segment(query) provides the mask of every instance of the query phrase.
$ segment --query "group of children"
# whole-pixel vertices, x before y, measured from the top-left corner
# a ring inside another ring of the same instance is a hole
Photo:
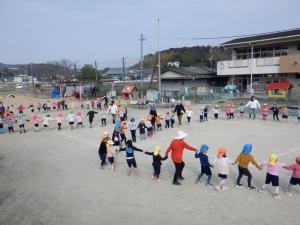
[[[237,178],[236,185],[237,188],[242,187],[241,180],[243,176],[247,176],[247,184],[249,189],[253,190],[257,188],[252,185],[252,175],[248,167],[250,163],[260,170],[265,169],[267,173],[264,184],[259,189],[259,193],[263,192],[268,184],[272,184],[274,188],[274,198],[279,198],[279,170],[283,168],[289,170],[293,171],[286,194],[292,197],[292,186],[296,185],[300,185],[300,155],[295,158],[296,163],[291,165],[279,162],[276,154],[271,154],[266,162],[257,163],[252,154],[252,144],[244,144],[242,151],[233,162],[229,159],[227,150],[223,147],[218,148],[217,158],[211,163],[208,156],[209,146],[204,143],[195,154],[195,158],[199,158],[200,161],[201,171],[195,181],[197,184],[202,183],[202,178],[205,174],[207,177],[206,186],[213,186],[212,181],[211,183],[212,173],[211,168],[215,168],[213,164],[216,164],[219,179],[219,183],[215,186],[215,190],[220,191],[224,191],[229,189],[225,186],[230,170],[230,165],[238,164],[238,170],[239,174]],[[101,163],[100,168],[104,168],[107,159],[109,163],[109,167],[111,170],[115,170],[115,157],[117,157],[118,153],[124,151],[126,155],[126,161],[128,166],[127,175],[130,176],[133,170],[137,176],[139,174],[136,160],[134,156],[134,151],[143,152],[148,155],[152,156],[152,160],[153,172],[152,179],[159,182],[162,162],[168,158],[167,156],[163,157],[160,155],[161,149],[159,146],[155,146],[152,152],[145,151],[134,146],[132,140],[121,141],[116,134],[121,127],[120,126],[116,126],[111,140],[108,132],[104,132],[100,146],[98,151]]]

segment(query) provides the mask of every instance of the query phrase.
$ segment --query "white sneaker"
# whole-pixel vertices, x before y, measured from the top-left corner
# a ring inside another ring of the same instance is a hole
[[[218,184],[215,188],[216,191],[222,191],[219,185]]]
[[[280,199],[282,197],[278,194],[274,193],[273,195],[274,199]]]
[[[292,197],[292,193],[290,192],[286,192],[285,194],[290,197]]]
[[[242,185],[240,185],[236,184],[236,188],[240,188],[244,186]]]

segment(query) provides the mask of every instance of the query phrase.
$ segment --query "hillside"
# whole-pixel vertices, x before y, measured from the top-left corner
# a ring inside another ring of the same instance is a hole
[[[176,61],[180,62],[180,66],[184,67],[189,66],[197,66],[206,67],[210,68],[210,62],[211,46],[196,46],[192,47],[173,48],[161,51],[161,67],[162,69],[166,67],[168,62],[172,62]],[[231,55],[229,51],[224,50],[224,48],[220,47],[212,47],[212,63],[213,69],[216,69],[217,61],[223,60],[230,59]],[[157,54],[149,54],[144,57],[144,68],[154,68],[157,63]],[[139,67],[139,63],[134,66]]]

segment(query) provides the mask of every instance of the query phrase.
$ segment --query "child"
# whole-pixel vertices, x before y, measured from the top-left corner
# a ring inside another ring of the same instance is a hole
[[[234,120],[232,119],[234,119],[234,114],[235,110],[234,105],[231,105],[230,109],[229,118],[230,119]]]
[[[169,112],[166,112],[164,119],[165,121],[165,128],[169,128],[170,126],[170,119]]]
[[[202,123],[204,118],[204,110],[203,106],[201,106],[200,111],[200,123]]]
[[[112,141],[114,142],[114,146],[117,153],[118,152],[120,147],[121,142],[120,139],[120,133],[121,125],[118,123],[117,122],[114,126],[114,131],[112,135]]]
[[[248,166],[250,162],[260,170],[261,170],[261,168],[255,160],[251,154],[252,148],[252,144],[245,144],[242,151],[238,156],[232,165],[234,165],[238,163],[238,167],[239,175],[237,179],[236,187],[240,187],[244,186],[240,183],[241,179],[243,176],[244,175],[248,177],[248,188],[251,190],[257,189],[251,183],[252,176],[249,170],[248,171]]]
[[[170,119],[171,127],[174,128],[175,118],[175,114],[174,110],[172,110],[170,115]]]
[[[139,149],[134,146],[133,145],[131,140],[128,140],[125,148],[120,149],[120,151],[125,151],[126,153],[126,160],[128,165],[128,169],[127,174],[129,176],[131,175],[132,167],[134,168],[134,171],[137,176],[139,173],[137,167],[136,161],[134,155],[134,151],[138,151],[143,152],[143,150]]]
[[[228,164],[230,163],[228,158],[227,157],[227,153],[225,148],[221,147],[222,148],[219,148],[217,156],[217,161],[218,175],[220,179],[219,185],[216,186],[216,190],[219,191],[228,190],[228,189],[225,185],[226,180],[229,174],[229,166]]]
[[[63,117],[62,119],[63,115],[61,111],[60,111],[57,113],[56,122],[57,120],[58,130],[61,130],[61,128]]]
[[[42,107],[40,102],[39,104],[38,102],[37,110],[38,108],[39,114],[40,112]]]
[[[138,126],[140,135],[140,139],[143,140],[147,139],[146,138],[145,132],[146,128],[146,123],[145,125],[144,120],[142,117]]]
[[[207,154],[209,147],[208,145],[204,144],[203,144],[199,150],[195,153],[195,158],[199,158],[200,160],[201,168],[201,172],[197,178],[196,181],[196,183],[201,183],[201,179],[204,174],[206,174],[208,178],[207,177],[207,181],[206,185],[213,186],[213,184],[211,184],[211,177],[212,175],[210,167],[214,168],[213,167],[213,165],[209,163],[209,160]]]
[[[110,168],[112,172],[113,171],[115,170],[115,162],[114,158],[116,157],[116,151],[113,145],[115,143],[111,140],[108,140],[106,143],[107,150],[107,154],[106,156],[109,162],[109,170]]]
[[[122,107],[119,107],[119,112],[120,120],[121,122],[125,121],[125,116],[124,111]]]
[[[43,124],[44,128],[48,128],[49,126],[49,121],[52,120],[53,120],[53,117],[52,119],[48,113],[45,118],[44,116],[43,118],[42,121],[43,119]]]
[[[131,134],[132,140],[135,144],[136,141],[136,131],[138,127],[138,125],[134,118],[131,118],[131,119],[128,125],[129,129]]]
[[[30,109],[31,113],[34,113],[34,105],[31,103],[28,108]]]
[[[190,124],[191,118],[191,116],[193,112],[191,107],[188,107],[187,112],[186,110],[187,116],[188,124]]]
[[[244,118],[243,117],[245,111],[245,107],[242,102],[241,104],[240,102],[239,108],[238,106],[238,110],[240,114],[240,118]]]
[[[269,111],[268,105],[265,103],[264,102],[262,109],[262,114],[263,120],[266,120],[268,115]]]
[[[107,114],[108,116],[107,110],[103,108],[100,113],[101,122],[101,126],[105,126],[106,124]]]
[[[285,106],[283,106],[282,109],[282,119],[286,119],[287,122],[288,119],[288,108]]]
[[[161,168],[162,163],[160,162],[165,160],[169,157],[168,156],[162,157],[160,154],[161,148],[159,146],[155,146],[153,152],[147,152],[146,150],[145,154],[154,156],[153,157],[153,162],[152,164],[154,172],[152,176],[152,179],[157,181],[157,182],[161,181],[159,179]]]
[[[11,114],[7,114],[6,119],[8,127],[8,129],[9,133],[13,133],[14,132],[13,121],[13,116]]]
[[[92,109],[91,108],[87,114],[88,118],[89,117],[90,128],[92,128],[92,125],[95,114],[98,114],[98,112],[97,112]]]
[[[217,120],[218,119],[219,109],[218,105],[216,105],[213,107],[214,119]]]
[[[287,165],[284,163],[279,163],[278,160],[278,156],[275,154],[271,154],[269,157],[268,161],[260,164],[261,169],[262,168],[265,168],[267,171],[265,182],[264,186],[263,184],[259,191],[261,193],[263,192],[267,184],[273,183],[272,184],[272,186],[275,187],[274,198],[279,198],[279,178],[278,174],[279,170],[285,166]]]
[[[291,189],[293,185],[300,185],[300,156],[297,156],[295,160],[296,162],[296,164],[285,166],[284,168],[289,170],[293,170],[292,176],[289,183],[288,188],[288,192],[286,194],[290,197],[292,196],[292,192]]]
[[[225,108],[225,113],[227,121],[228,120],[230,119],[230,114],[231,108],[229,104],[227,104]]]
[[[158,113],[156,119],[155,120],[157,128],[157,131],[161,131],[162,129],[161,118],[162,120],[161,115],[162,114]]]
[[[279,108],[277,104],[274,105],[274,106],[269,109],[273,111],[273,119],[274,121],[276,117],[277,121],[279,121],[279,116],[278,118],[279,112]]]
[[[98,154],[101,162],[100,167],[100,169],[104,169],[105,161],[106,163],[107,149],[107,143],[109,139],[109,134],[106,130],[103,134],[101,143],[100,144],[98,151]]]
[[[22,134],[22,129],[25,134],[26,132],[25,127],[25,123],[26,119],[24,118],[24,114],[23,113],[19,113],[18,122],[18,123],[20,130],[20,134]]]
[[[75,119],[74,113],[71,109],[68,114],[67,119],[69,121],[70,129],[73,130],[73,127]]]
[[[1,116],[0,117],[0,134],[4,134],[5,132],[5,130],[3,124],[3,120]]]
[[[76,119],[75,117],[77,124],[77,128],[79,128],[79,126],[83,127],[83,118],[81,112],[77,111],[79,112],[76,112]]]
[[[208,119],[208,115],[209,107],[208,105],[205,105],[203,110],[204,114],[203,122],[204,121],[206,121],[207,123]]]
[[[153,134],[153,129],[152,125],[151,120],[147,120],[146,124],[145,124],[147,128],[147,136],[150,138],[152,138]]]
[[[37,132],[39,131],[39,119],[38,115],[34,114],[32,116],[32,122],[34,126],[34,131]]]
[[[125,143],[127,139],[126,138],[125,131],[127,128],[126,127],[126,123],[127,122],[123,121],[122,120],[120,130],[121,142],[125,141]]]

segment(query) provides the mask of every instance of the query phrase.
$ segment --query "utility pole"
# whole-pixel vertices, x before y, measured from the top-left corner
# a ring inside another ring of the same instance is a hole
[[[161,91],[161,65],[160,58],[159,43],[159,33],[160,29],[159,24],[160,20],[159,22],[159,17],[158,19],[157,35],[157,47],[158,63],[158,88],[159,100],[160,100],[162,96]]]
[[[95,60],[95,73],[96,83],[98,81],[97,70],[97,62]]]
[[[123,75],[123,79],[125,79],[125,84],[127,82],[127,78],[125,68],[125,57],[122,57],[122,63]]]
[[[140,73],[141,85],[141,92],[140,94],[143,101],[143,41],[145,41],[145,40],[142,33],[141,34],[141,39],[140,37],[141,45],[141,56],[140,65],[140,69],[141,75]]]
[[[211,45],[210,54],[210,67],[211,71],[213,68],[212,67],[212,62],[213,58],[212,54],[213,48]]]
[[[34,88],[35,90],[34,85],[34,79],[33,66],[31,62],[31,69],[32,83],[32,93],[34,98],[35,96],[35,91]]]

